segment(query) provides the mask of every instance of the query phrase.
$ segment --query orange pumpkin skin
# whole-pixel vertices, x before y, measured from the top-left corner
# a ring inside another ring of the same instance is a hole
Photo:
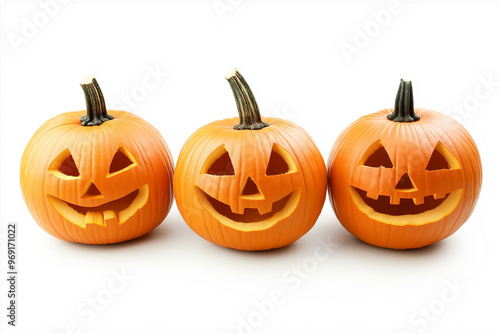
[[[25,201],[36,222],[48,233],[63,240],[89,244],[105,244],[121,242],[139,237],[149,232],[161,223],[169,211],[172,204],[172,195],[173,161],[169,150],[160,133],[151,125],[141,118],[129,112],[115,110],[109,112],[115,118],[105,122],[98,126],[82,126],[79,118],[85,115],[85,111],[64,113],[49,120],[40,127],[28,143],[21,161],[21,189]]]
[[[424,109],[415,109],[415,113],[420,116],[420,120],[415,122],[394,122],[386,118],[395,109],[387,109],[360,118],[348,127],[338,138],[332,149],[328,160],[329,192],[331,204],[341,224],[350,232],[363,241],[376,246],[398,249],[419,248],[439,241],[453,234],[471,215],[479,195],[482,179],[481,161],[478,150],[471,136],[460,123],[441,113]],[[385,148],[393,168],[371,166],[365,164],[376,149]],[[429,163],[433,154],[436,164],[443,164],[432,168]],[[435,158],[441,154],[440,160]],[[434,153],[435,149],[442,152]],[[435,198],[442,200],[441,204]]]
[[[323,159],[313,141],[302,128],[285,120],[274,118],[263,118],[269,127],[254,131],[241,131],[233,129],[239,118],[231,118],[211,123],[197,130],[187,141],[180,152],[174,176],[174,190],[177,206],[184,219],[192,229],[202,237],[221,246],[243,250],[262,250],[282,247],[296,241],[312,227],[320,214],[326,195],[326,170]],[[273,212],[272,204],[292,193],[283,211],[287,211],[283,217],[277,218],[276,214],[264,222],[238,222],[236,217],[226,219],[219,217],[207,199],[207,195],[231,207],[231,212],[248,215],[248,209],[253,208],[264,214]],[[223,145],[228,153],[234,169],[234,175],[213,175],[202,172],[207,159]],[[274,145],[278,145],[288,153],[293,161],[297,171],[279,175],[266,176],[266,171]],[[254,181],[260,192],[259,196],[242,194],[249,177]]]
[[[207,240],[222,246],[242,250],[264,250],[282,247],[296,241],[314,225],[323,207],[327,189],[326,169],[323,158],[310,136],[300,127],[288,121],[276,118],[264,118],[263,123],[269,125],[258,130],[237,130],[233,127],[240,121],[237,117],[211,123],[200,128],[185,143],[179,155],[174,175],[174,193],[179,211],[192,230]]]

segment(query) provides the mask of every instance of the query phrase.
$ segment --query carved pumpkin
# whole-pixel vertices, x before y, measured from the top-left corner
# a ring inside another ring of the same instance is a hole
[[[202,237],[221,246],[243,250],[263,250],[281,247],[296,241],[312,227],[320,214],[326,195],[326,169],[321,154],[310,137],[303,129],[289,121],[275,118],[261,118],[255,99],[245,80],[238,71],[234,70],[227,77],[235,97],[240,117],[217,121],[201,127],[187,140],[180,153],[174,176],[174,193],[179,210],[188,225]]]
[[[402,79],[394,109],[385,109],[358,119],[339,136],[330,154],[328,165],[330,199],[336,215],[344,227],[361,240],[376,246],[400,249],[423,247],[443,239],[454,233],[471,215],[480,192],[482,173],[479,152],[469,133],[456,121],[441,113],[424,109],[414,109],[411,82]]]
[[[120,242],[142,236],[160,224],[166,216],[172,204],[173,161],[167,146],[159,132],[143,119],[129,112],[113,110],[107,113],[103,96],[94,77],[86,77],[82,83],[87,103],[87,114],[83,111],[65,113],[52,118],[40,127],[27,145],[21,161],[21,187],[24,199],[35,220],[48,233],[63,240],[91,244],[103,244]]]

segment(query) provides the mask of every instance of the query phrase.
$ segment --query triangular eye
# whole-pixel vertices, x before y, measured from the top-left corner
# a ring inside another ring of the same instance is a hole
[[[57,156],[50,165],[48,169],[52,174],[60,178],[67,179],[71,179],[80,177],[80,173],[77,167],[73,157],[69,149],[66,149]]]
[[[431,170],[436,170],[449,169],[450,167],[448,163],[441,153],[440,153],[436,150],[434,150],[428,163],[426,170],[433,171]]]
[[[266,176],[284,174],[296,171],[297,169],[292,157],[290,155],[285,149],[277,144],[273,144],[273,145],[268,165],[266,171]]]
[[[202,170],[202,174],[207,174],[219,176],[231,176],[235,175],[234,168],[228,152],[227,151],[224,145],[220,145],[214,152],[212,152],[205,162]]]
[[[378,141],[368,148],[363,157],[360,163],[360,165],[377,168],[383,167],[386,168],[393,168],[392,162],[385,148],[380,141]]]
[[[113,158],[109,168],[109,175],[114,175],[119,172],[127,170],[137,165],[133,157],[127,149],[122,146],[120,146],[117,150]]]
[[[64,174],[70,176],[76,177],[80,175],[80,174],[77,167],[73,157],[72,155],[69,155],[62,163],[59,168],[59,171]]]
[[[431,156],[427,165],[426,170],[431,171],[435,170],[454,169],[460,168],[460,165],[458,161],[444,145],[440,142],[438,142]]]

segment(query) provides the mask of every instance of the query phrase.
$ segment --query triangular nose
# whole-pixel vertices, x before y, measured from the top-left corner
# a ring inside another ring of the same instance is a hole
[[[91,180],[87,188],[87,189],[82,197],[83,198],[89,198],[93,197],[102,196],[102,194],[100,191],[92,181]]]
[[[249,176],[247,179],[245,186],[242,192],[242,195],[254,195],[259,194],[257,195],[262,195],[258,187],[252,178]]]
[[[413,183],[408,173],[404,173],[400,179],[398,183],[395,188],[399,190],[403,190],[407,191],[412,190],[416,190],[416,188]]]

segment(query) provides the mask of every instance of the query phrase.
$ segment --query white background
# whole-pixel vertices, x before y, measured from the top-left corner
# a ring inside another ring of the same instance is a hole
[[[5,333],[290,333],[441,333],[500,333],[500,299],[498,192],[498,158],[500,99],[500,7],[489,1],[396,2],[395,11],[387,1],[295,1],[281,4],[276,1],[165,2],[155,1],[73,1],[44,10],[43,1],[0,1],[0,219],[3,242],[8,221],[19,223],[18,250],[19,269],[18,327],[6,326],[6,244],[2,242],[0,256],[0,332]],[[203,124],[238,114],[225,74],[237,65],[253,89],[263,115],[284,117],[303,126],[314,138],[325,158],[339,133],[358,117],[393,105],[400,77],[412,78],[416,106],[445,112],[463,123],[475,139],[481,153],[484,173],[483,188],[475,213],[461,229],[447,240],[421,250],[397,251],[377,248],[360,242],[340,226],[327,200],[316,226],[295,244],[279,250],[252,253],[225,249],[203,240],[188,228],[174,206],[162,225],[142,239],[117,245],[91,246],[59,241],[39,228],[24,205],[19,186],[19,162],[27,141],[44,121],[62,112],[85,109],[85,101],[79,82],[86,74],[94,74],[102,87],[109,109],[120,106],[143,117],[160,130],[176,158],[187,137]],[[119,293],[110,294],[108,286],[117,271],[132,277]],[[95,297],[106,303],[97,313],[87,303]],[[330,254],[318,248],[330,238],[336,245]],[[350,44],[358,51],[346,58],[340,46]],[[269,305],[270,294],[282,293],[279,304]],[[371,36],[363,40],[359,32],[367,29]],[[161,72],[153,81],[150,72]],[[227,6],[217,11],[215,3]],[[257,305],[267,305],[263,312]]]

